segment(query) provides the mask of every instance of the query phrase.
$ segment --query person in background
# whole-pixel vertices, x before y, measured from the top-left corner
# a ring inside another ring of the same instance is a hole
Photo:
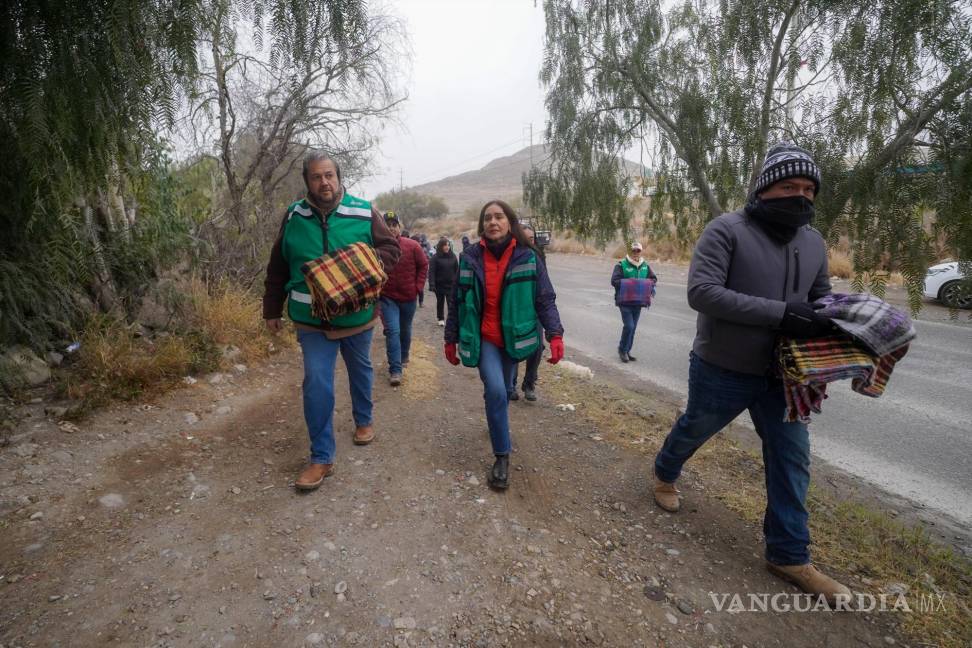
[[[412,323],[416,308],[416,301],[423,291],[428,270],[428,260],[420,244],[403,235],[400,222],[396,215],[386,219],[390,231],[396,237],[401,250],[401,256],[396,265],[387,271],[388,280],[383,289],[380,302],[386,345],[386,352],[389,374],[389,385],[394,386],[400,385],[403,378],[403,368],[408,365],[411,340]]]
[[[296,489],[309,490],[316,489],[333,470],[335,447],[333,426],[335,365],[339,350],[347,368],[355,429],[352,442],[359,445],[369,444],[375,437],[372,418],[373,370],[370,359],[372,332],[379,319],[375,306],[327,321],[313,317],[312,300],[301,269],[302,265],[321,256],[323,250],[330,252],[357,242],[364,242],[375,248],[385,268],[397,264],[400,253],[398,244],[379,213],[368,202],[349,195],[342,184],[340,166],[322,151],[310,151],[304,159],[302,172],[306,188],[306,197],[289,206],[272,249],[266,272],[263,313],[267,329],[275,335],[283,329],[282,310],[286,299],[288,315],[295,325],[303,356],[303,412],[310,440],[310,463],[295,480]]]
[[[625,363],[637,360],[630,353],[641,312],[645,305],[634,305],[621,303],[620,298],[621,279],[650,279],[657,282],[657,278],[642,255],[643,248],[640,242],[635,241],[630,246],[628,255],[622,259],[615,265],[610,282],[615,291],[615,302],[620,310],[623,326],[618,348],[618,353],[621,361]]]
[[[450,242],[444,237],[437,242],[435,253],[429,263],[429,284],[436,297],[436,313],[438,326],[445,326],[445,307],[456,281],[459,266],[457,257],[451,248]]]
[[[465,235],[463,235],[461,239],[462,247],[462,251],[465,251],[470,245],[470,240],[469,236]]]
[[[479,243],[471,245],[460,255],[458,280],[453,290],[445,332],[444,354],[451,364],[478,368],[484,388],[485,414],[495,461],[487,481],[492,488],[502,490],[508,487],[509,458],[512,448],[508,414],[508,406],[516,363],[532,355],[540,345],[540,322],[545,330],[551,349],[550,363],[555,364],[564,357],[563,331],[556,305],[556,296],[543,265],[521,229],[515,211],[503,201],[493,200],[482,207],[478,223]]]
[[[545,348],[542,335],[540,345],[535,353],[526,359],[524,376],[522,386],[525,400],[533,402],[537,400],[535,388],[538,377],[538,372]],[[536,246],[535,231],[531,226],[524,226],[523,231],[531,246],[535,249],[540,261],[545,265],[546,261],[543,249]],[[518,395],[516,390],[518,366],[513,381],[513,393],[510,400],[518,400]]]

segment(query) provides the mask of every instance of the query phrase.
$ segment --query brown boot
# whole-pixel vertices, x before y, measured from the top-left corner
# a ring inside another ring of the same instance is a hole
[[[664,482],[655,475],[653,493],[656,504],[663,509],[669,512],[677,512],[680,508],[679,490],[675,487],[674,483]]]
[[[838,595],[842,600],[843,605],[849,605],[851,598],[851,592],[849,588],[817,570],[812,564],[784,566],[766,562],[768,571],[780,578],[794,584],[806,593],[824,596],[831,607],[838,606]]]
[[[367,426],[360,426],[356,428],[353,438],[353,443],[356,445],[366,445],[370,443],[374,440],[375,434],[373,426],[369,425]]]
[[[295,482],[295,488],[302,490],[313,490],[319,487],[325,478],[331,474],[333,470],[333,464],[323,464],[311,463],[308,467],[303,470]]]

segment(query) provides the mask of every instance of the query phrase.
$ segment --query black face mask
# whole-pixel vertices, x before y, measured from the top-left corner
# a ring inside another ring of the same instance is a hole
[[[782,243],[789,243],[795,236],[798,229],[810,223],[814,215],[814,206],[812,201],[802,195],[788,197],[765,199],[754,197],[747,205],[746,210],[770,237]]]

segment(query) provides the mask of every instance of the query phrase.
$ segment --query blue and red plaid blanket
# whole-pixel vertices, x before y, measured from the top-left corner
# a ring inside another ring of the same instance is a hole
[[[644,278],[625,278],[620,281],[618,300],[618,304],[626,306],[650,306],[652,298],[655,293],[655,280]]]

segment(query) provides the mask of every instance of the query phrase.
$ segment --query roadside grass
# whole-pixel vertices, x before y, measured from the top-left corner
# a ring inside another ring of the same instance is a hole
[[[232,285],[207,286],[196,279],[189,284],[183,305],[170,329],[151,338],[139,335],[138,326],[119,318],[101,315],[90,318],[79,337],[81,343],[76,362],[59,375],[59,391],[80,403],[71,410],[71,418],[78,418],[115,400],[127,400],[163,393],[179,385],[185,376],[216,371],[229,363],[222,351],[228,347],[237,347],[241,352],[232,362],[253,362],[267,357],[275,346],[286,346],[292,343],[286,334],[274,339],[264,330],[259,299]]]
[[[828,569],[856,577],[861,583],[851,588],[877,595],[903,589],[912,612],[898,615],[901,632],[918,645],[955,648],[972,646],[972,561],[932,539],[923,527],[906,525],[864,503],[841,499],[812,486],[808,498],[814,561]],[[677,413],[677,404],[659,401],[627,389],[595,380],[584,380],[558,367],[543,382],[543,389],[555,403],[574,403],[576,410],[605,440],[645,455],[645,480],[650,480],[651,461],[669,431]],[[705,494],[716,497],[745,521],[759,527],[766,504],[761,456],[739,446],[725,433],[713,437],[690,461],[686,471],[696,478]],[[937,594],[944,597],[944,610],[922,610],[922,595],[927,599]]]

